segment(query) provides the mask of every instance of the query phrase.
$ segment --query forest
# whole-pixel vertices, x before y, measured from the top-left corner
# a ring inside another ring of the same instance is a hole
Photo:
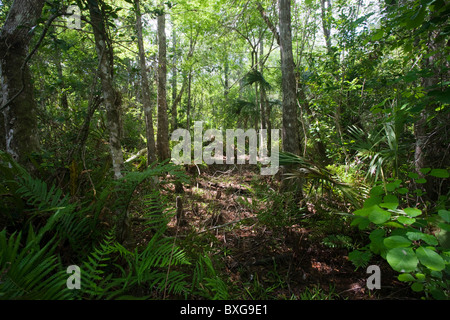
[[[404,300],[450,300],[450,89],[450,1],[444,0],[59,0],[0,0],[0,300],[163,300],[167,301]],[[267,311],[250,305],[246,312]]]

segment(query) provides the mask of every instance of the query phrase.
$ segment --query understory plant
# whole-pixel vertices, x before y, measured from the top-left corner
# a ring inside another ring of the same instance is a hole
[[[350,253],[349,258],[357,268],[367,266],[373,254],[378,255],[385,259],[392,269],[399,273],[398,280],[409,283],[414,292],[424,292],[425,298],[442,299],[449,299],[450,285],[450,245],[449,241],[450,223],[450,212],[446,206],[447,195],[441,195],[437,207],[431,210],[426,210],[420,205],[409,205],[413,200],[417,200],[418,195],[423,195],[424,191],[420,188],[411,191],[405,187],[406,183],[398,179],[390,179],[387,183],[374,186],[371,190],[369,198],[365,201],[363,207],[354,212],[354,218],[351,225],[370,232],[368,245]],[[438,178],[449,178],[448,170],[441,169],[424,169],[428,176]],[[420,177],[415,173],[409,173],[411,185],[420,186],[427,182],[427,177]]]

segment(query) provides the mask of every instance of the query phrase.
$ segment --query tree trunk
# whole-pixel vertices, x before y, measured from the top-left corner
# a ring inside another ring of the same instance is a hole
[[[68,111],[68,100],[66,91],[66,87],[64,79],[62,63],[61,59],[62,61],[61,49],[55,43],[55,64],[57,71],[58,76],[60,83],[60,91],[61,89],[60,98],[60,105],[64,111]]]
[[[187,127],[186,127],[189,132],[190,129],[190,121],[191,115],[190,117],[191,109],[191,92],[192,74],[192,70],[189,70],[188,79],[188,87],[187,106]]]
[[[290,12],[291,8],[291,0],[279,0],[280,37],[281,64],[282,78],[282,90],[283,98],[282,105],[283,115],[282,119],[283,125],[283,150],[298,155],[300,155],[297,109],[296,96],[296,81],[294,71],[294,63],[292,49],[291,20],[291,16]]]
[[[97,0],[89,0],[88,5],[95,39],[95,43],[100,66],[99,71],[102,87],[102,92],[106,110],[107,120],[107,124],[109,131],[109,143],[115,180],[122,177],[121,171],[123,163],[123,157],[120,139],[120,98],[113,85],[113,57],[112,48],[109,46],[110,42],[107,35],[104,18],[100,10]]]
[[[165,16],[163,3],[161,0],[160,7],[162,13],[157,18],[158,48],[158,90],[157,94],[158,106],[158,120],[157,143],[157,152],[159,160],[163,161],[170,158],[168,128],[167,100],[166,95],[167,68],[166,53],[165,17]]]
[[[143,45],[142,23],[140,5],[139,0],[135,0],[136,14],[136,27],[138,44],[139,54],[139,60],[141,72],[142,101],[145,118],[146,133],[147,147],[147,165],[151,164],[157,160],[156,151],[153,122],[151,94],[150,89],[146,64],[144,44]]]
[[[39,144],[36,111],[36,105],[33,93],[34,89],[31,79],[31,74],[28,66],[25,62],[28,55],[28,50],[32,34],[32,30],[36,25],[38,19],[41,15],[45,0],[14,0],[0,34],[0,65],[2,92],[2,105],[5,127],[5,141],[6,151],[17,161],[29,169],[33,168],[28,159],[30,154],[39,150]]]
[[[177,128],[177,105],[175,102],[177,98],[177,65],[176,67],[177,62],[176,33],[174,27],[172,32],[173,50],[173,59],[172,64],[173,62],[172,71],[172,131],[176,130]]]
[[[331,14],[331,4],[330,0],[321,0],[321,9],[322,27],[326,44],[327,52],[330,56],[333,56],[333,54],[331,46],[331,26],[330,22]]]

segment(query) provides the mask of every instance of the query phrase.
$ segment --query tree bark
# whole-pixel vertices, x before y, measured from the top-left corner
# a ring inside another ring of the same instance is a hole
[[[109,131],[109,143],[114,173],[114,178],[118,179],[122,177],[121,171],[123,163],[123,157],[120,139],[120,98],[113,85],[113,56],[112,49],[109,45],[109,41],[106,29],[106,25],[97,0],[89,0],[88,3],[95,41],[96,49],[100,65],[99,74],[101,81],[103,98],[106,110],[107,119],[107,123]]]
[[[14,0],[0,34],[0,65],[2,92],[2,106],[6,106],[3,110],[5,129],[5,143],[6,151],[17,161],[29,169],[33,167],[28,160],[30,155],[39,150],[39,144],[36,111],[36,104],[33,93],[34,89],[29,68],[26,62],[30,41],[33,35],[32,31],[41,15],[45,0]]]
[[[296,90],[296,82],[294,70],[294,63],[292,49],[291,18],[291,0],[279,0],[280,37],[281,66],[282,76],[282,89],[283,99],[282,103],[283,115],[282,119],[283,123],[283,150],[300,156],[299,130],[297,113]]]
[[[138,44],[139,54],[139,60],[141,72],[142,101],[145,118],[146,135],[147,145],[147,165],[151,164],[157,160],[156,151],[153,122],[153,115],[150,86],[148,78],[145,55],[145,51],[143,42],[142,23],[140,5],[139,0],[135,0],[136,18],[136,27]]]
[[[176,43],[177,45],[176,38],[176,33],[175,28],[173,28],[172,33],[172,37],[173,59],[172,64],[173,62],[172,71],[172,126],[172,131],[176,130],[177,128],[177,105],[175,102],[177,98],[177,54],[176,49],[177,51]]]
[[[157,94],[158,106],[157,151],[158,157],[161,162],[171,157],[170,156],[169,146],[168,127],[167,100],[166,93],[167,72],[166,49],[165,20],[164,5],[162,1],[159,6],[162,12],[157,18],[158,49],[158,71],[157,75],[158,79],[158,90]]]
[[[330,25],[331,25],[329,20],[331,15],[331,4],[330,0],[321,0],[321,11],[322,27],[326,44],[327,52],[329,55],[333,56],[331,40],[331,29]]]

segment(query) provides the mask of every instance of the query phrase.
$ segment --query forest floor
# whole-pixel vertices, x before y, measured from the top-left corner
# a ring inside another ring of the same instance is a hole
[[[299,219],[293,219],[291,224],[277,224],[277,213],[271,211],[273,204],[270,196],[264,197],[264,190],[272,190],[275,194],[279,184],[276,178],[259,175],[259,169],[247,166],[204,168],[192,167],[187,171],[193,182],[183,186],[185,192],[179,195],[183,200],[183,222],[179,226],[175,217],[170,221],[167,233],[176,237],[180,247],[203,250],[208,253],[213,259],[217,273],[225,280],[229,288],[229,298],[245,300],[279,299],[324,300],[346,299],[350,300],[389,299],[418,299],[408,287],[397,280],[395,274],[385,261],[378,257],[374,257],[371,262],[381,267],[381,290],[368,290],[366,283],[369,276],[363,268],[357,269],[348,259],[348,254],[358,246],[362,246],[360,231],[350,227],[350,221],[345,221],[341,216],[327,213],[320,204],[322,199],[316,199],[305,204]],[[136,225],[134,232],[141,245],[147,240],[142,226]],[[167,183],[165,192],[175,202],[174,186]],[[332,201],[327,199],[322,202]]]

